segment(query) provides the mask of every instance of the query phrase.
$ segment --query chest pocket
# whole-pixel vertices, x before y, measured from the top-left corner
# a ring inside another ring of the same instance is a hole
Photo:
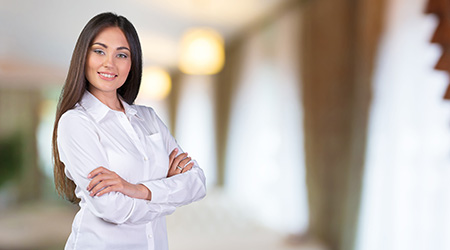
[[[150,158],[150,174],[152,179],[158,179],[166,177],[168,172],[169,164],[169,154],[167,153],[165,145],[161,135],[161,133],[155,133],[150,135],[145,136],[145,140],[149,151],[148,154]]]

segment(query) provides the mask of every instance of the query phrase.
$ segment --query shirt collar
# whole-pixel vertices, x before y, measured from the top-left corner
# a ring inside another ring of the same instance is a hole
[[[96,121],[97,122],[101,121],[107,114],[108,112],[113,111],[113,110],[99,100],[92,94],[88,91],[86,90],[83,95],[79,103]],[[124,101],[120,95],[119,94],[119,98],[125,110],[125,114],[129,117],[135,116],[140,119],[135,108]]]
[[[119,99],[120,99],[125,110],[126,115],[129,117],[135,116],[137,118],[142,120],[142,119],[139,115],[137,111],[134,107],[134,105],[130,105],[125,101],[123,99],[119,94]]]

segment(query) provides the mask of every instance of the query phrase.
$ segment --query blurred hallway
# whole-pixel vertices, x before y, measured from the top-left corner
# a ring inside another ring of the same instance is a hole
[[[289,250],[293,249],[306,250],[327,250],[323,246],[312,240],[300,244],[289,241],[285,235],[262,226],[256,222],[248,219],[243,210],[236,205],[231,198],[227,197],[220,190],[211,190],[206,198],[201,202],[177,209],[175,213],[167,217],[169,232],[169,244],[171,250],[203,250],[248,249],[271,250]],[[0,250],[51,250],[62,249],[70,231],[70,227],[77,208],[64,206],[59,203],[50,204],[37,203],[2,212],[0,216]]]
[[[170,250],[218,250],[227,249],[290,250],[450,250],[450,198],[448,194],[450,174],[450,103],[442,98],[449,83],[448,73],[434,70],[436,61],[445,66],[447,61],[438,57],[449,54],[442,46],[450,45],[450,36],[436,36],[432,32],[450,27],[450,19],[442,18],[441,12],[450,13],[449,0],[166,0],[95,1],[83,0],[75,2],[49,0],[31,1],[0,0],[0,149],[0,250],[62,250],[77,208],[55,195],[51,155],[51,136],[56,107],[76,39],[86,21],[99,12],[112,11],[125,16],[136,26],[142,43],[144,58],[144,77],[136,104],[153,107],[182,147],[197,160],[206,174],[208,193],[205,199],[177,210],[167,218]],[[181,65],[182,43],[188,30],[207,27],[222,39],[225,61],[220,71],[209,74],[183,71]],[[429,2],[441,17],[424,12]],[[152,68],[163,75],[149,75]]]

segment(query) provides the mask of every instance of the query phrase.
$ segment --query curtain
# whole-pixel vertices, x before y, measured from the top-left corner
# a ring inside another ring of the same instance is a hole
[[[357,248],[363,250],[380,249],[389,250],[450,249],[450,218],[447,213],[450,209],[449,183],[450,171],[449,167],[450,137],[450,103],[441,99],[448,81],[445,73],[432,70],[440,54],[440,48],[429,43],[437,23],[435,17],[424,14],[426,0],[393,0],[388,3],[387,27],[378,57],[375,79],[373,104],[371,108],[366,168],[364,182]]]
[[[302,97],[304,117],[304,131],[306,171],[310,217],[309,236],[321,241],[329,248],[335,250],[348,250],[354,248],[360,202],[361,185],[364,167],[366,146],[367,126],[371,96],[372,77],[374,61],[382,28],[382,19],[384,8],[384,0],[320,0],[316,1],[305,1],[302,16],[301,50],[302,66]]]
[[[207,181],[207,186],[214,186],[216,183],[216,160],[215,141],[214,120],[213,91],[215,82],[213,76],[191,75],[180,74],[179,83],[179,97],[175,123],[176,135],[177,140],[186,152],[196,160],[204,171]]]
[[[300,81],[298,70],[299,66],[298,58],[299,36],[299,7],[279,17],[272,23],[249,33],[242,39],[240,60],[241,68],[234,95],[231,110],[227,149],[225,181],[225,189],[240,207],[245,207],[248,216],[268,227],[283,232],[304,232],[308,224],[307,200],[306,195],[302,123],[302,114],[299,85]]]

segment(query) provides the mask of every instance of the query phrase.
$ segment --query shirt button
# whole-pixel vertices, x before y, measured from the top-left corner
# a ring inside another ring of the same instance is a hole
[[[144,157],[144,161],[147,161],[149,159],[146,157]]]
[[[148,238],[151,239],[152,239],[152,234],[148,234]]]

